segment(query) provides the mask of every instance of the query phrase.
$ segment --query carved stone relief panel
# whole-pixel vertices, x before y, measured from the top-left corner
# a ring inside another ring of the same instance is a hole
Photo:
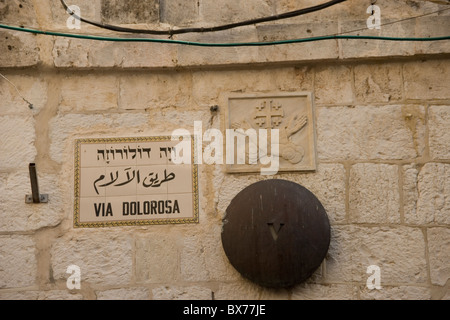
[[[262,167],[267,166],[267,161],[263,161],[265,157],[278,157],[279,165],[278,171],[312,171],[316,170],[315,123],[314,107],[311,92],[297,92],[295,93],[276,94],[234,95],[228,97],[228,107],[225,122],[225,129],[234,133],[235,139],[235,158],[239,156],[239,134],[245,136],[246,143],[245,150],[245,164],[238,161],[227,162],[227,172],[259,172]],[[278,138],[272,133],[273,129],[278,130]],[[257,154],[251,152],[257,149]]]

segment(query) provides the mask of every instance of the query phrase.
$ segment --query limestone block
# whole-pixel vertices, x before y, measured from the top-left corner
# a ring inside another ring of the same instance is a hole
[[[403,68],[404,82],[405,98],[410,99],[421,100],[430,99],[434,100],[439,99],[448,99],[450,96],[450,62],[447,60],[428,60],[423,61],[405,63]]]
[[[2,24],[6,24],[15,26],[19,26],[36,27],[37,24],[36,19],[33,2],[32,0],[22,0],[18,1],[3,1],[0,4],[0,17],[2,17]]]
[[[160,2],[160,18],[161,22],[169,24],[173,26],[179,26],[192,27],[193,23],[199,20],[200,1],[171,0],[165,0]]]
[[[105,0],[101,0],[101,9],[102,21],[105,23],[109,23],[117,25],[119,24],[154,23],[159,21],[159,0],[153,0],[144,2],[139,0],[133,1]]]
[[[259,61],[259,54],[258,47],[210,47],[200,46],[182,45],[177,47],[177,55],[176,60],[178,66],[197,66],[228,65],[257,62]],[[221,31],[212,33],[192,34],[186,34],[178,35],[175,39],[185,41],[205,43],[228,43],[251,42],[257,42],[258,38],[255,26],[240,27],[242,28]],[[217,7],[217,1],[214,6]]]
[[[395,101],[402,99],[402,90],[403,86],[402,69],[400,64],[372,64],[370,65],[358,65],[354,67],[355,83],[355,94],[358,102],[369,103],[377,102],[384,103]]]
[[[98,77],[86,76],[70,76],[62,80],[60,102],[59,110],[62,112],[78,112],[89,111],[110,110],[118,108],[118,79],[113,76],[102,76]]]
[[[450,165],[441,163],[427,163],[421,169],[413,165],[404,166],[403,171],[404,183],[403,181],[404,203],[404,208],[405,222],[413,224],[421,225],[433,223],[436,224],[450,224]]]
[[[76,265],[80,267],[81,277],[81,288],[83,288],[83,283],[106,286],[115,286],[126,285],[130,283],[133,271],[132,245],[132,239],[120,232],[83,230],[79,232],[71,232],[55,240],[50,250],[51,258],[51,266],[53,273],[53,279],[67,281],[70,274],[66,273],[67,269],[70,265]]]
[[[31,194],[30,178],[27,166],[25,166],[19,171],[14,173],[0,174],[0,231],[4,232],[19,231],[30,231],[52,226],[58,225],[64,217],[64,210],[65,196],[58,183],[59,176],[56,174],[45,174],[38,170],[38,177],[40,193],[49,195],[49,203],[43,204],[29,204],[25,203],[25,195]]]
[[[352,72],[352,68],[347,66],[329,66],[323,67],[321,66],[316,69],[314,86],[315,90],[315,104],[341,104],[352,103],[354,96],[352,85],[353,77]]]
[[[8,292],[4,292],[0,293],[0,300],[83,300],[83,296],[78,293],[71,293],[66,290],[50,290],[48,291],[26,291]]]
[[[222,248],[221,235],[221,225],[215,225],[202,232],[203,236],[201,238],[197,235],[183,237],[183,245],[180,257],[181,275],[182,279],[189,281],[209,281],[213,280],[220,281],[225,281],[236,280],[240,278],[239,274],[230,264]]]
[[[424,284],[427,280],[425,253],[425,240],[422,232],[419,228],[401,227],[370,227],[348,226],[333,226],[330,247],[326,261],[326,280],[332,282],[343,282],[356,281],[365,285],[370,275],[365,272],[370,265],[376,265],[380,267],[380,279],[382,287],[393,283],[397,284]]]
[[[436,285],[443,286],[447,283],[450,277],[450,229],[446,228],[430,228],[427,230],[430,270],[431,282]]]
[[[191,77],[188,73],[176,72],[171,72],[167,73],[148,73],[135,75],[120,79],[120,97],[119,101],[121,109],[132,110],[159,109],[163,107],[173,106],[186,107],[189,103],[191,87]]]
[[[405,222],[413,224],[421,224],[426,222],[426,216],[420,217],[417,214],[417,209],[418,191],[417,187],[418,181],[419,168],[416,167],[416,165],[406,165],[402,167],[403,175],[403,194],[404,216]]]
[[[13,235],[12,236],[2,235],[0,238],[0,288],[14,288],[31,286],[35,284],[37,265],[35,244],[31,236]]]
[[[232,0],[221,2],[210,0],[202,0],[200,3],[200,10],[201,20],[209,25],[216,25],[224,23],[229,23],[267,16],[273,15],[273,6],[271,0],[248,0],[244,2],[237,0]]]
[[[357,299],[354,287],[352,285],[344,284],[332,284],[328,285],[318,284],[302,284],[297,286],[293,289],[292,296],[292,300],[353,300]]]
[[[35,141],[36,137],[35,132],[35,121],[31,115],[26,116],[10,115],[0,116],[0,135],[2,143],[0,145],[0,168],[3,170],[13,169],[17,168],[26,169],[29,163],[34,162],[36,154]]]
[[[435,37],[448,36],[447,30],[450,30],[450,19],[448,15],[448,11],[442,13],[444,16],[427,16],[416,20],[416,36],[422,38]],[[447,40],[441,40],[443,41],[418,42],[415,44],[416,48],[416,54],[435,54],[446,53],[450,52],[450,42]]]
[[[391,105],[387,106],[369,106],[316,108],[317,118],[317,141],[319,159],[325,160],[350,159],[354,160],[373,159],[413,159],[422,155],[424,151],[425,141],[425,110],[423,106],[407,105],[402,106]]]
[[[211,300],[212,296],[212,292],[210,288],[199,286],[163,286],[152,289],[153,296],[153,300]]]
[[[195,109],[184,109],[175,107],[155,108],[148,110],[150,120],[149,121],[154,128],[160,128],[167,134],[171,135],[174,130],[180,129],[184,129],[188,131],[192,134],[194,133],[194,128],[195,122],[201,122],[201,130],[203,134],[211,127],[211,122],[212,116],[210,110],[210,105],[204,106],[201,110]],[[209,142],[204,141],[204,146]],[[200,124],[197,124],[198,128],[200,128]]]
[[[310,42],[259,47],[259,59],[264,62],[283,61],[299,61],[314,60],[337,59],[339,56],[337,40],[326,40],[322,41]],[[262,24],[257,26],[258,38],[260,42],[265,42],[307,38],[312,37],[316,37],[329,34],[334,34],[338,32],[338,24],[336,20],[333,22],[326,22],[303,24],[289,24],[286,22],[283,24]]]
[[[399,177],[398,167],[394,165],[360,163],[352,166],[350,171],[349,186],[349,206],[350,220],[359,223],[400,223],[400,211],[398,183]]]
[[[236,282],[222,282],[219,286],[219,290],[215,294],[215,298],[218,300],[288,300],[288,291],[285,289],[273,289],[262,287],[244,279],[242,281]]]
[[[383,57],[406,56],[411,56],[415,54],[415,46],[414,42],[402,41],[372,40],[373,39],[340,39],[340,44],[342,51],[342,59],[357,58]],[[398,18],[392,19],[382,19],[381,24],[385,23],[390,25],[382,26],[378,29],[368,29],[366,21],[369,15],[364,13],[363,16],[364,18],[353,21],[345,21],[342,23],[341,32],[351,35],[363,36],[374,36],[400,38],[415,37],[415,24],[414,20],[401,21],[402,23],[388,24],[399,20]],[[348,31],[359,30],[355,32]]]
[[[135,132],[140,128],[146,127],[147,121],[147,117],[140,114],[128,113],[130,114],[112,114],[108,115],[92,114],[75,114],[59,115],[52,119],[49,125],[50,129],[49,136],[51,141],[50,146],[50,157],[59,163],[63,162],[65,155],[73,150],[73,140],[76,136],[81,135],[87,137],[91,137],[100,133],[109,137],[118,136],[129,136],[131,131]],[[67,162],[73,159],[66,157]]]
[[[307,188],[317,197],[324,207],[326,211],[331,224],[342,222],[346,221],[345,198],[345,168],[339,164],[320,164],[316,172],[314,173],[292,174],[281,174],[275,177],[281,179],[285,179],[293,181]]]
[[[36,66],[40,62],[39,49],[36,40],[36,35],[26,33],[17,31],[9,31],[2,29],[0,32],[0,46],[2,54],[0,56],[0,67],[25,67]]]
[[[114,289],[102,291],[97,291],[96,293],[98,301],[99,300],[149,300],[149,290],[146,288],[141,288],[137,287],[135,288],[128,288]]]
[[[143,283],[149,282],[153,283],[175,281],[179,280],[179,258],[178,260],[180,245],[176,237],[171,234],[152,234],[145,237],[140,237],[136,239],[136,256],[135,260],[136,268],[136,282]]]
[[[134,67],[138,68],[143,67],[155,68],[164,67],[174,67],[176,63],[177,47],[172,44],[130,42],[122,43],[76,39],[58,38],[55,42],[52,52],[55,67],[67,68],[68,67],[82,68],[103,67]]]
[[[1,77],[0,78],[0,95],[3,99],[0,99],[0,113],[3,115],[24,115],[32,113],[37,114],[44,108],[47,102],[47,90],[48,86],[45,80],[30,76],[25,76],[13,74],[2,73],[11,82],[15,85],[20,93],[19,95],[13,85]],[[30,111],[28,103],[24,101],[20,95],[33,104],[33,110]]]
[[[443,106],[431,106],[429,109],[429,138],[430,154],[433,159],[450,159],[450,105]]]
[[[426,287],[406,286],[402,286],[394,287],[386,286],[378,290],[376,289],[370,290],[366,287],[360,289],[360,299],[363,300],[431,300],[431,294],[430,289]]]
[[[192,78],[192,94],[195,101],[200,104],[218,104],[224,111],[226,100],[225,94],[232,94],[235,92],[246,92],[250,93],[261,92],[300,91],[313,91],[313,79],[314,75],[312,67],[302,66],[295,68],[270,68],[259,70],[241,70],[237,71],[229,70],[218,70],[214,72],[198,71],[193,73]]]

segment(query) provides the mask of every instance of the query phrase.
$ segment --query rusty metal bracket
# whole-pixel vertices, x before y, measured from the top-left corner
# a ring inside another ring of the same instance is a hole
[[[35,163],[30,163],[29,166],[30,181],[31,185],[32,194],[29,194],[25,196],[25,202],[28,203],[47,203],[48,201],[48,194],[40,194],[39,192],[38,177],[37,179],[36,167]]]

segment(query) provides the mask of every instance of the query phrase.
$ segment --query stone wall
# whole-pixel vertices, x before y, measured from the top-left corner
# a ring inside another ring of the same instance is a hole
[[[450,42],[392,42],[357,40],[335,40],[267,47],[205,48],[166,44],[97,42],[0,30],[0,73],[15,85],[22,96],[33,104],[32,110],[8,81],[0,79],[0,299],[399,299],[449,299],[450,251]],[[269,176],[254,174],[226,174],[222,165],[199,165],[200,222],[196,224],[86,229],[73,229],[74,179],[74,140],[80,138],[166,135],[179,128],[193,129],[194,121],[202,121],[204,130],[211,128],[223,129],[228,93],[283,93],[296,91],[312,91],[315,103],[318,168],[312,173],[286,173]],[[331,245],[326,259],[310,279],[294,288],[274,290],[258,286],[244,279],[229,263],[220,243],[222,219],[229,203],[240,190],[256,181],[273,178],[292,180],[311,190],[324,205],[331,222]],[[264,16],[313,5],[316,1],[179,1],[175,0],[135,1],[79,1],[83,16],[108,23],[140,27],[164,28],[186,26],[205,26]],[[177,39],[208,42],[264,41],[330,34],[365,27],[369,1],[349,1],[329,9],[301,17],[210,34],[174,36]],[[57,0],[17,0],[0,3],[1,23],[67,32],[65,25],[67,16]],[[438,14],[358,33],[402,37],[448,36],[450,10]],[[387,22],[448,8],[428,1],[379,1],[383,19]],[[50,194],[48,204],[25,204],[24,197],[31,192],[27,165],[32,162],[37,163],[40,192]],[[381,269],[381,290],[369,290],[366,285],[368,265],[378,265]],[[68,290],[66,268],[73,263],[81,268],[81,289]],[[113,33],[83,24],[80,32],[103,35]],[[219,112],[210,112],[213,105],[219,105]]]

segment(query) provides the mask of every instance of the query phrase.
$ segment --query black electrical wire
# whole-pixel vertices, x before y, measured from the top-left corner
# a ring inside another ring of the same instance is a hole
[[[279,20],[299,16],[321,10],[348,0],[334,0],[318,5],[306,8],[271,16],[258,18],[229,24],[211,27],[204,27],[188,28],[165,30],[136,29],[117,26],[93,21],[77,16],[67,5],[64,0],[60,0],[66,11],[76,19],[81,21],[101,28],[120,32],[135,33],[159,35],[167,35],[171,36],[176,34],[214,32],[260,23]]]

